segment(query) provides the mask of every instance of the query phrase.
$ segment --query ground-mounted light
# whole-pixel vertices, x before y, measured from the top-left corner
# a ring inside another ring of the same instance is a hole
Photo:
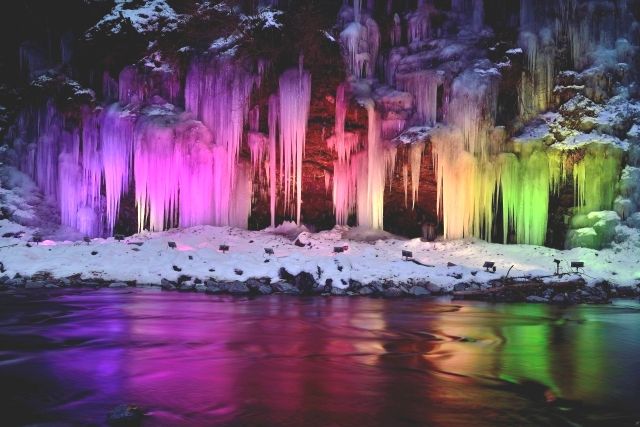
[[[343,246],[337,246],[333,248],[333,253],[337,254],[339,253],[343,253],[345,250]]]
[[[496,271],[496,269],[495,262],[487,261],[483,263],[483,269],[484,267],[486,272],[491,272],[495,273]]]
[[[92,237],[87,236],[83,237],[83,241],[88,244],[91,243],[92,239],[90,238]]]
[[[553,261],[556,265],[556,270],[555,275],[559,275],[560,273],[560,266],[561,260],[557,259],[554,259]]]
[[[172,249],[176,249],[177,247],[176,242],[170,241],[168,243],[168,247]]]
[[[412,251],[402,250],[402,259],[406,261],[407,261],[413,258],[413,254]]]
[[[115,234],[114,237],[115,240],[118,241],[123,241],[125,238],[125,236],[121,234]]]
[[[264,248],[265,255],[270,256],[274,255],[274,249],[272,248]]]
[[[578,273],[579,271],[579,269],[584,269],[585,263],[581,261],[572,261],[571,264],[571,268],[575,268],[575,272]]]
[[[220,252],[225,253],[229,251],[230,249],[228,245],[219,245],[219,251],[222,251]]]

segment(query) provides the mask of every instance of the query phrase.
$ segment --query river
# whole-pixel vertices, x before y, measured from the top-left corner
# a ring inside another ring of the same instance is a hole
[[[107,413],[120,403],[132,403],[146,409],[145,426],[447,426],[634,425],[640,418],[640,305],[633,301],[616,301],[613,305],[563,307],[527,304],[507,304],[411,299],[391,300],[356,297],[277,297],[240,298],[163,292],[141,289],[0,293],[0,424],[6,426],[51,423],[58,425],[104,425]]]

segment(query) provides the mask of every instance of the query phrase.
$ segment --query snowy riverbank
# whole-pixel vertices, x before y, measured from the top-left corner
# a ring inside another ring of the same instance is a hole
[[[278,283],[304,272],[309,273],[306,280],[316,287],[328,285],[337,289],[346,289],[355,283],[360,285],[386,283],[402,284],[409,290],[415,283],[433,293],[467,289],[471,283],[480,288],[507,277],[526,282],[536,281],[554,283],[583,279],[588,286],[605,281],[616,287],[636,287],[640,282],[640,268],[637,263],[637,247],[618,247],[599,251],[578,248],[566,251],[534,246],[492,244],[478,240],[424,242],[419,239],[405,240],[385,234],[377,235],[355,229],[338,228],[314,234],[291,225],[263,231],[248,231],[225,227],[204,226],[154,233],[142,233],[118,241],[113,238],[74,242],[46,240],[38,244],[33,243],[30,229],[2,220],[0,230],[4,236],[0,240],[0,258],[4,267],[5,280],[14,276],[63,278],[74,277],[83,281],[124,282],[151,285],[171,283],[194,287],[208,282],[246,282],[257,278],[266,283]],[[568,273],[570,261],[583,261],[585,266],[580,275],[568,274],[561,278],[553,275],[555,268],[554,259],[561,259],[560,272]],[[485,261],[495,262],[496,272],[487,272],[482,267]],[[402,251],[411,251],[415,262],[402,259]],[[220,245],[228,245],[229,251],[221,252]],[[334,253],[336,247],[345,248],[343,253]],[[273,249],[272,255],[266,253],[265,249]]]

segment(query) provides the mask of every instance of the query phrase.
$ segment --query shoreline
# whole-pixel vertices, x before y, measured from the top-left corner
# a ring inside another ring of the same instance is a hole
[[[281,269],[281,280],[274,282],[269,278],[252,278],[242,281],[220,281],[212,279],[203,280],[186,275],[181,275],[176,282],[162,278],[160,284],[139,283],[135,281],[116,281],[100,279],[84,279],[79,274],[62,278],[57,278],[45,273],[28,276],[17,275],[12,278],[5,276],[0,277],[0,292],[69,289],[106,289],[152,288],[168,292],[189,292],[216,295],[246,296],[253,297],[272,295],[304,296],[367,297],[391,299],[428,299],[436,297],[450,296],[453,300],[471,300],[501,303],[541,303],[561,305],[590,304],[609,304],[613,298],[635,299],[640,297],[640,286],[613,286],[605,281],[591,286],[583,279],[574,275],[559,275],[556,281],[542,280],[542,278],[529,278],[525,281],[510,280],[506,281],[498,279],[492,283],[460,283],[450,291],[426,281],[395,282],[391,281],[380,281],[364,284],[352,280],[345,288],[333,286],[328,279],[324,285],[319,284],[310,273],[302,272],[294,276]]]

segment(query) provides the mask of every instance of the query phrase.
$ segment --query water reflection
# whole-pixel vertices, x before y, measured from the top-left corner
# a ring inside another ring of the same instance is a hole
[[[20,425],[33,422],[103,423],[106,412],[121,402],[135,402],[149,410],[148,425],[300,426],[423,425],[594,425],[607,422],[633,425],[638,416],[635,402],[640,394],[640,362],[636,357],[640,346],[638,306],[557,308],[544,305],[496,305],[408,300],[397,301],[361,298],[308,298],[276,297],[245,299],[136,290],[118,292],[106,290],[54,295],[0,295],[0,392],[7,397],[0,402],[0,411],[12,420],[2,425]]]

